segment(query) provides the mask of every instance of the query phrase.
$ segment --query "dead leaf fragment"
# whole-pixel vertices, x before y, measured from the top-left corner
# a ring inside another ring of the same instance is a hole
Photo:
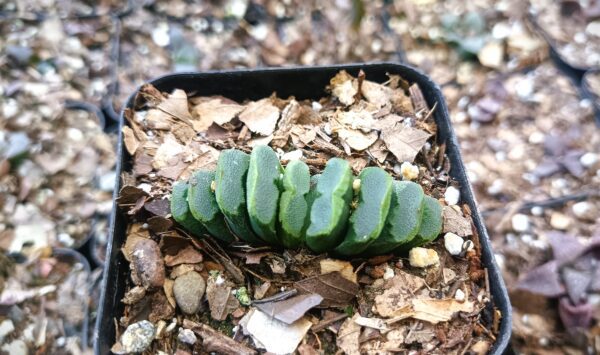
[[[408,301],[412,297],[426,285],[423,279],[417,276],[412,275],[405,272],[400,271],[393,277],[385,282],[382,294],[376,296],[375,299],[374,311],[384,317],[395,317],[402,313],[401,309]]]
[[[157,108],[168,114],[185,122],[191,125],[192,116],[189,111],[188,100],[186,92],[180,89],[175,89],[170,95],[159,104],[158,104]]]
[[[344,105],[348,106],[354,103],[356,94],[358,93],[358,82],[349,74],[344,70],[343,70],[335,74],[337,75],[330,80],[330,86],[329,86],[333,96],[334,96]]]
[[[379,330],[386,331],[389,329],[387,325],[383,319],[379,318],[373,318],[363,317],[359,315],[354,321],[359,325],[362,326]]]
[[[227,336],[205,324],[193,322],[187,319],[184,319],[183,324],[183,328],[191,330],[202,338],[202,346],[204,351],[224,354],[255,355],[257,351]]]
[[[168,166],[171,166],[173,161],[172,159],[186,150],[185,146],[181,145],[173,135],[169,133],[164,138],[164,140],[157,150],[153,160],[153,167],[158,170]]]
[[[249,103],[244,110],[244,111],[239,114],[240,121],[244,122],[252,132],[265,136],[269,136],[274,132],[280,113],[279,108],[273,105],[270,98],[266,98],[261,100]]]
[[[339,260],[335,259],[328,258],[320,261],[321,274],[326,274],[332,272],[338,271],[343,277],[352,282],[357,283],[357,276],[354,272],[352,264],[346,261]]]
[[[435,324],[448,321],[458,312],[464,312],[469,313],[474,311],[474,303],[471,301],[460,302],[454,299],[413,299],[412,302],[413,318],[429,322],[430,323]]]
[[[388,126],[382,129],[382,137],[389,151],[401,162],[413,162],[415,157],[425,144],[431,135],[424,131],[416,128],[410,127],[396,121],[396,124],[391,124],[388,120]],[[394,115],[392,115],[386,117],[386,118]]]
[[[287,324],[291,324],[303,317],[306,312],[312,308],[319,305],[322,301],[323,297],[317,294],[301,294],[282,301],[274,302],[256,303],[255,306],[266,314]]]
[[[212,97],[202,101],[193,107],[192,112],[194,118],[192,122],[194,129],[198,132],[205,132],[211,124],[215,123],[221,126],[232,121],[245,107],[236,103],[237,102],[218,96],[216,97]]]
[[[336,340],[336,345],[348,355],[360,355],[360,344],[359,339],[361,330],[361,326],[355,321],[361,316],[356,312],[355,315],[350,319],[346,319],[339,329]]]
[[[165,264],[170,267],[175,266],[181,264],[194,264],[199,263],[203,261],[203,257],[201,253],[196,250],[191,244],[187,247],[182,249],[175,255],[165,255]]]
[[[342,276],[340,272],[332,272],[311,277],[299,281],[294,284],[301,292],[308,293],[315,293],[320,295],[324,298],[320,305],[324,307],[339,306],[345,306],[355,297],[358,292],[359,288],[358,284],[348,280]]]
[[[268,352],[278,354],[289,354],[294,353],[298,345],[313,324],[306,318],[302,318],[291,324],[287,324],[276,319],[271,318],[270,316],[257,309],[253,309],[248,314],[244,321],[240,322],[248,333],[260,343]]]
[[[338,137],[349,146],[356,151],[362,151],[370,147],[377,140],[378,136],[376,132],[371,132],[366,134],[359,130],[356,130],[344,128],[338,131]]]
[[[132,129],[128,126],[123,126],[122,130],[124,142],[126,148],[129,154],[133,156],[137,150],[140,144],[135,135]]]
[[[228,314],[229,314],[235,310],[240,306],[239,302],[232,292],[232,284],[228,282],[220,275],[218,277],[209,277],[207,284],[206,293],[212,318],[216,320],[225,320]]]
[[[461,211],[456,209],[451,206],[443,206],[443,233],[451,232],[463,237],[472,235],[471,223],[468,219],[464,217]]]

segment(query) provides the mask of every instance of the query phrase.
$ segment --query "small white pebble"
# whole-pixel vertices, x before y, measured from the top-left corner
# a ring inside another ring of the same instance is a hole
[[[503,192],[504,189],[504,185],[503,180],[499,179],[495,179],[492,183],[487,189],[488,194],[492,195],[493,196],[498,195]]]
[[[165,331],[167,334],[173,331],[177,325],[177,319],[175,318],[173,318],[173,320],[165,329]]]
[[[189,329],[187,329],[179,328],[178,339],[181,342],[186,344],[193,345],[197,342],[197,338],[193,331]]]
[[[594,205],[586,201],[580,201],[582,202],[575,203],[572,207],[573,214],[578,218],[584,220],[588,220],[592,221],[596,218],[597,214],[596,209]]]
[[[355,193],[359,193],[358,192],[360,189],[361,184],[361,180],[359,179],[354,179],[352,186]]]
[[[439,257],[436,251],[432,249],[430,249],[419,247],[415,247],[409,251],[409,262],[411,266],[416,267],[420,267],[422,268],[430,266],[439,264]]]
[[[444,245],[446,249],[451,255],[456,256],[460,254],[462,252],[463,248],[463,242],[464,244],[463,238],[459,236],[454,233],[449,232],[444,235]]]
[[[561,230],[565,230],[569,228],[571,225],[571,218],[564,214],[559,212],[553,212],[550,218],[550,224],[553,228]]]
[[[460,200],[460,191],[456,188],[452,186],[449,186],[446,190],[444,196],[445,200],[448,205],[457,205]]]
[[[580,162],[584,167],[589,168],[596,164],[597,163],[599,159],[598,155],[594,153],[588,152],[581,156],[579,160],[580,160]]]
[[[393,270],[393,269],[386,265],[386,268],[383,277],[384,280],[387,280],[392,278],[396,275],[395,274]]]
[[[545,138],[544,134],[538,131],[534,132],[529,136],[528,142],[532,144],[542,144]]]
[[[417,166],[412,164],[408,162],[405,162],[401,164],[400,170],[404,180],[413,180],[419,177],[419,170]]]
[[[519,213],[512,216],[511,221],[512,227],[514,231],[519,232],[525,232],[529,230],[530,226],[529,216]]]
[[[544,209],[540,206],[535,206],[531,208],[531,213],[535,216],[542,216]]]
[[[454,297],[457,301],[461,302],[465,302],[464,301],[466,297],[465,293],[460,289],[457,289]]]

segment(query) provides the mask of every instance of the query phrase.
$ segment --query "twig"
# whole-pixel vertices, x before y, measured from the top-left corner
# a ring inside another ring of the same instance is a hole
[[[252,304],[259,304],[271,302],[276,302],[285,300],[291,297],[296,295],[298,292],[296,289],[292,289],[287,291],[281,292],[272,296],[258,300],[256,300],[252,301]]]
[[[466,345],[459,354],[460,355],[464,355],[469,348],[473,340],[473,338],[470,338]]]
[[[202,338],[202,345],[204,351],[228,354],[255,355],[257,351],[222,334],[206,324],[198,323],[185,319],[183,320],[183,328],[189,329],[191,330]]]
[[[322,348],[322,344],[319,337],[318,336],[314,331],[310,332],[314,335],[318,344],[318,349],[321,350]]]
[[[496,337],[484,326],[479,322],[476,324],[482,329],[484,333],[488,336],[494,341],[496,341]]]
[[[438,154],[437,168],[438,170],[442,168],[444,163],[446,148],[446,143],[442,143],[439,147]]]
[[[320,331],[320,330],[324,329],[331,324],[344,319],[348,317],[347,313],[343,313],[328,319],[324,320],[313,326],[312,325],[311,331],[316,332]]]
[[[433,114],[437,107],[438,102],[436,101],[431,109],[423,119],[423,121],[425,121],[429,118],[430,118],[432,114]]]
[[[225,256],[218,252],[208,241],[211,238],[206,237],[198,241],[192,238],[192,242],[199,243],[202,247],[213,260],[222,264],[223,266],[231,275],[238,284],[245,284],[245,279],[244,275],[239,268],[235,265],[233,263],[227,254],[225,252]]]
[[[264,282],[275,282],[283,284],[292,284],[295,282],[291,281],[276,281],[268,278],[257,273],[246,267],[243,267],[243,270],[247,272]]]

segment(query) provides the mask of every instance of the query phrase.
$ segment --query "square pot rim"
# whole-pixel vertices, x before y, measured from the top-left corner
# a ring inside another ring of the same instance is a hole
[[[103,268],[103,277],[97,317],[94,333],[94,354],[101,354],[99,347],[100,329],[102,320],[105,316],[104,308],[109,274],[116,265],[111,259],[113,254],[116,217],[119,211],[116,201],[121,185],[120,176],[123,166],[123,155],[127,153],[124,149],[122,127],[126,125],[124,114],[126,109],[133,108],[134,99],[142,86],[148,84],[158,87],[167,82],[176,79],[199,79],[218,78],[219,76],[242,77],[250,75],[281,74],[297,71],[317,73],[324,72],[338,72],[342,70],[353,72],[364,70],[368,76],[369,69],[387,69],[390,74],[401,72],[400,76],[410,83],[417,83],[423,92],[426,86],[427,92],[423,94],[430,108],[432,106],[431,99],[437,103],[437,107],[433,115],[446,123],[449,135],[444,139],[447,143],[447,152],[453,151],[459,163],[459,176],[453,176],[460,184],[461,200],[469,205],[472,218],[478,233],[481,250],[482,261],[488,272],[487,276],[493,289],[489,293],[494,299],[493,304],[503,312],[496,341],[492,343],[490,354],[501,354],[508,350],[512,331],[512,309],[505,284],[493,253],[490,239],[473,192],[471,184],[466,174],[464,162],[445,100],[439,85],[419,69],[406,64],[386,61],[381,62],[353,63],[307,66],[298,65],[279,67],[223,69],[204,71],[194,71],[165,74],[149,80],[138,86],[130,96],[120,112],[118,126],[118,141],[115,188],[113,194],[113,208],[110,216],[109,231],[107,243],[106,261]],[[273,91],[277,91],[274,83]]]

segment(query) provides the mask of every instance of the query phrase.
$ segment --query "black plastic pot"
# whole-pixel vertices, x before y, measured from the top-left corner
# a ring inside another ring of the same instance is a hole
[[[600,93],[597,93],[592,90],[587,79],[593,75],[599,75],[600,69],[594,69],[586,72],[582,79],[581,85],[581,89],[583,97],[591,100],[594,108],[594,113],[597,126],[600,127]]]
[[[443,96],[438,86],[421,72],[405,65],[390,63],[374,63],[324,66],[320,67],[301,67],[172,74],[149,82],[162,92],[170,92],[177,88],[198,95],[221,95],[239,101],[250,99],[254,100],[270,96],[274,91],[281,97],[294,96],[298,99],[315,99],[325,96],[324,88],[328,85],[330,78],[343,69],[354,75],[362,69],[370,80],[383,82],[388,79],[386,73],[401,75],[405,80],[419,85],[430,107],[437,103],[437,108],[433,115],[438,126],[438,139],[446,144],[446,151],[452,167],[450,174],[460,183],[462,200],[470,207],[475,225],[479,234],[482,251],[482,260],[488,271],[492,300],[503,316],[496,342],[491,350],[491,354],[501,354],[507,349],[511,333],[511,324],[512,312],[506,289],[499,270],[495,262],[488,235],[471,191],[455,134],[451,126],[450,117]],[[127,221],[126,216],[117,209],[116,204],[112,212],[100,305],[94,338],[94,350],[96,354],[107,354],[115,341],[115,320],[121,316],[124,306],[120,301],[124,295],[126,281],[129,276],[129,267],[120,250],[125,240]],[[117,177],[123,171],[129,171],[132,166],[132,160],[124,148],[122,138],[120,136],[118,150]],[[128,101],[126,108],[133,108],[133,94]],[[121,181],[117,180],[115,188],[115,196],[121,187]],[[122,114],[119,121],[121,126],[126,123]]]
[[[65,248],[53,248],[53,256],[58,259],[71,263],[73,265],[79,263],[82,265],[83,269],[87,276],[87,279],[89,279],[91,272],[90,265],[88,261],[83,255],[76,251],[71,249]],[[89,312],[89,302],[86,300],[83,307],[84,319],[82,322],[80,332],[81,345],[84,350],[88,348],[88,340]]]

